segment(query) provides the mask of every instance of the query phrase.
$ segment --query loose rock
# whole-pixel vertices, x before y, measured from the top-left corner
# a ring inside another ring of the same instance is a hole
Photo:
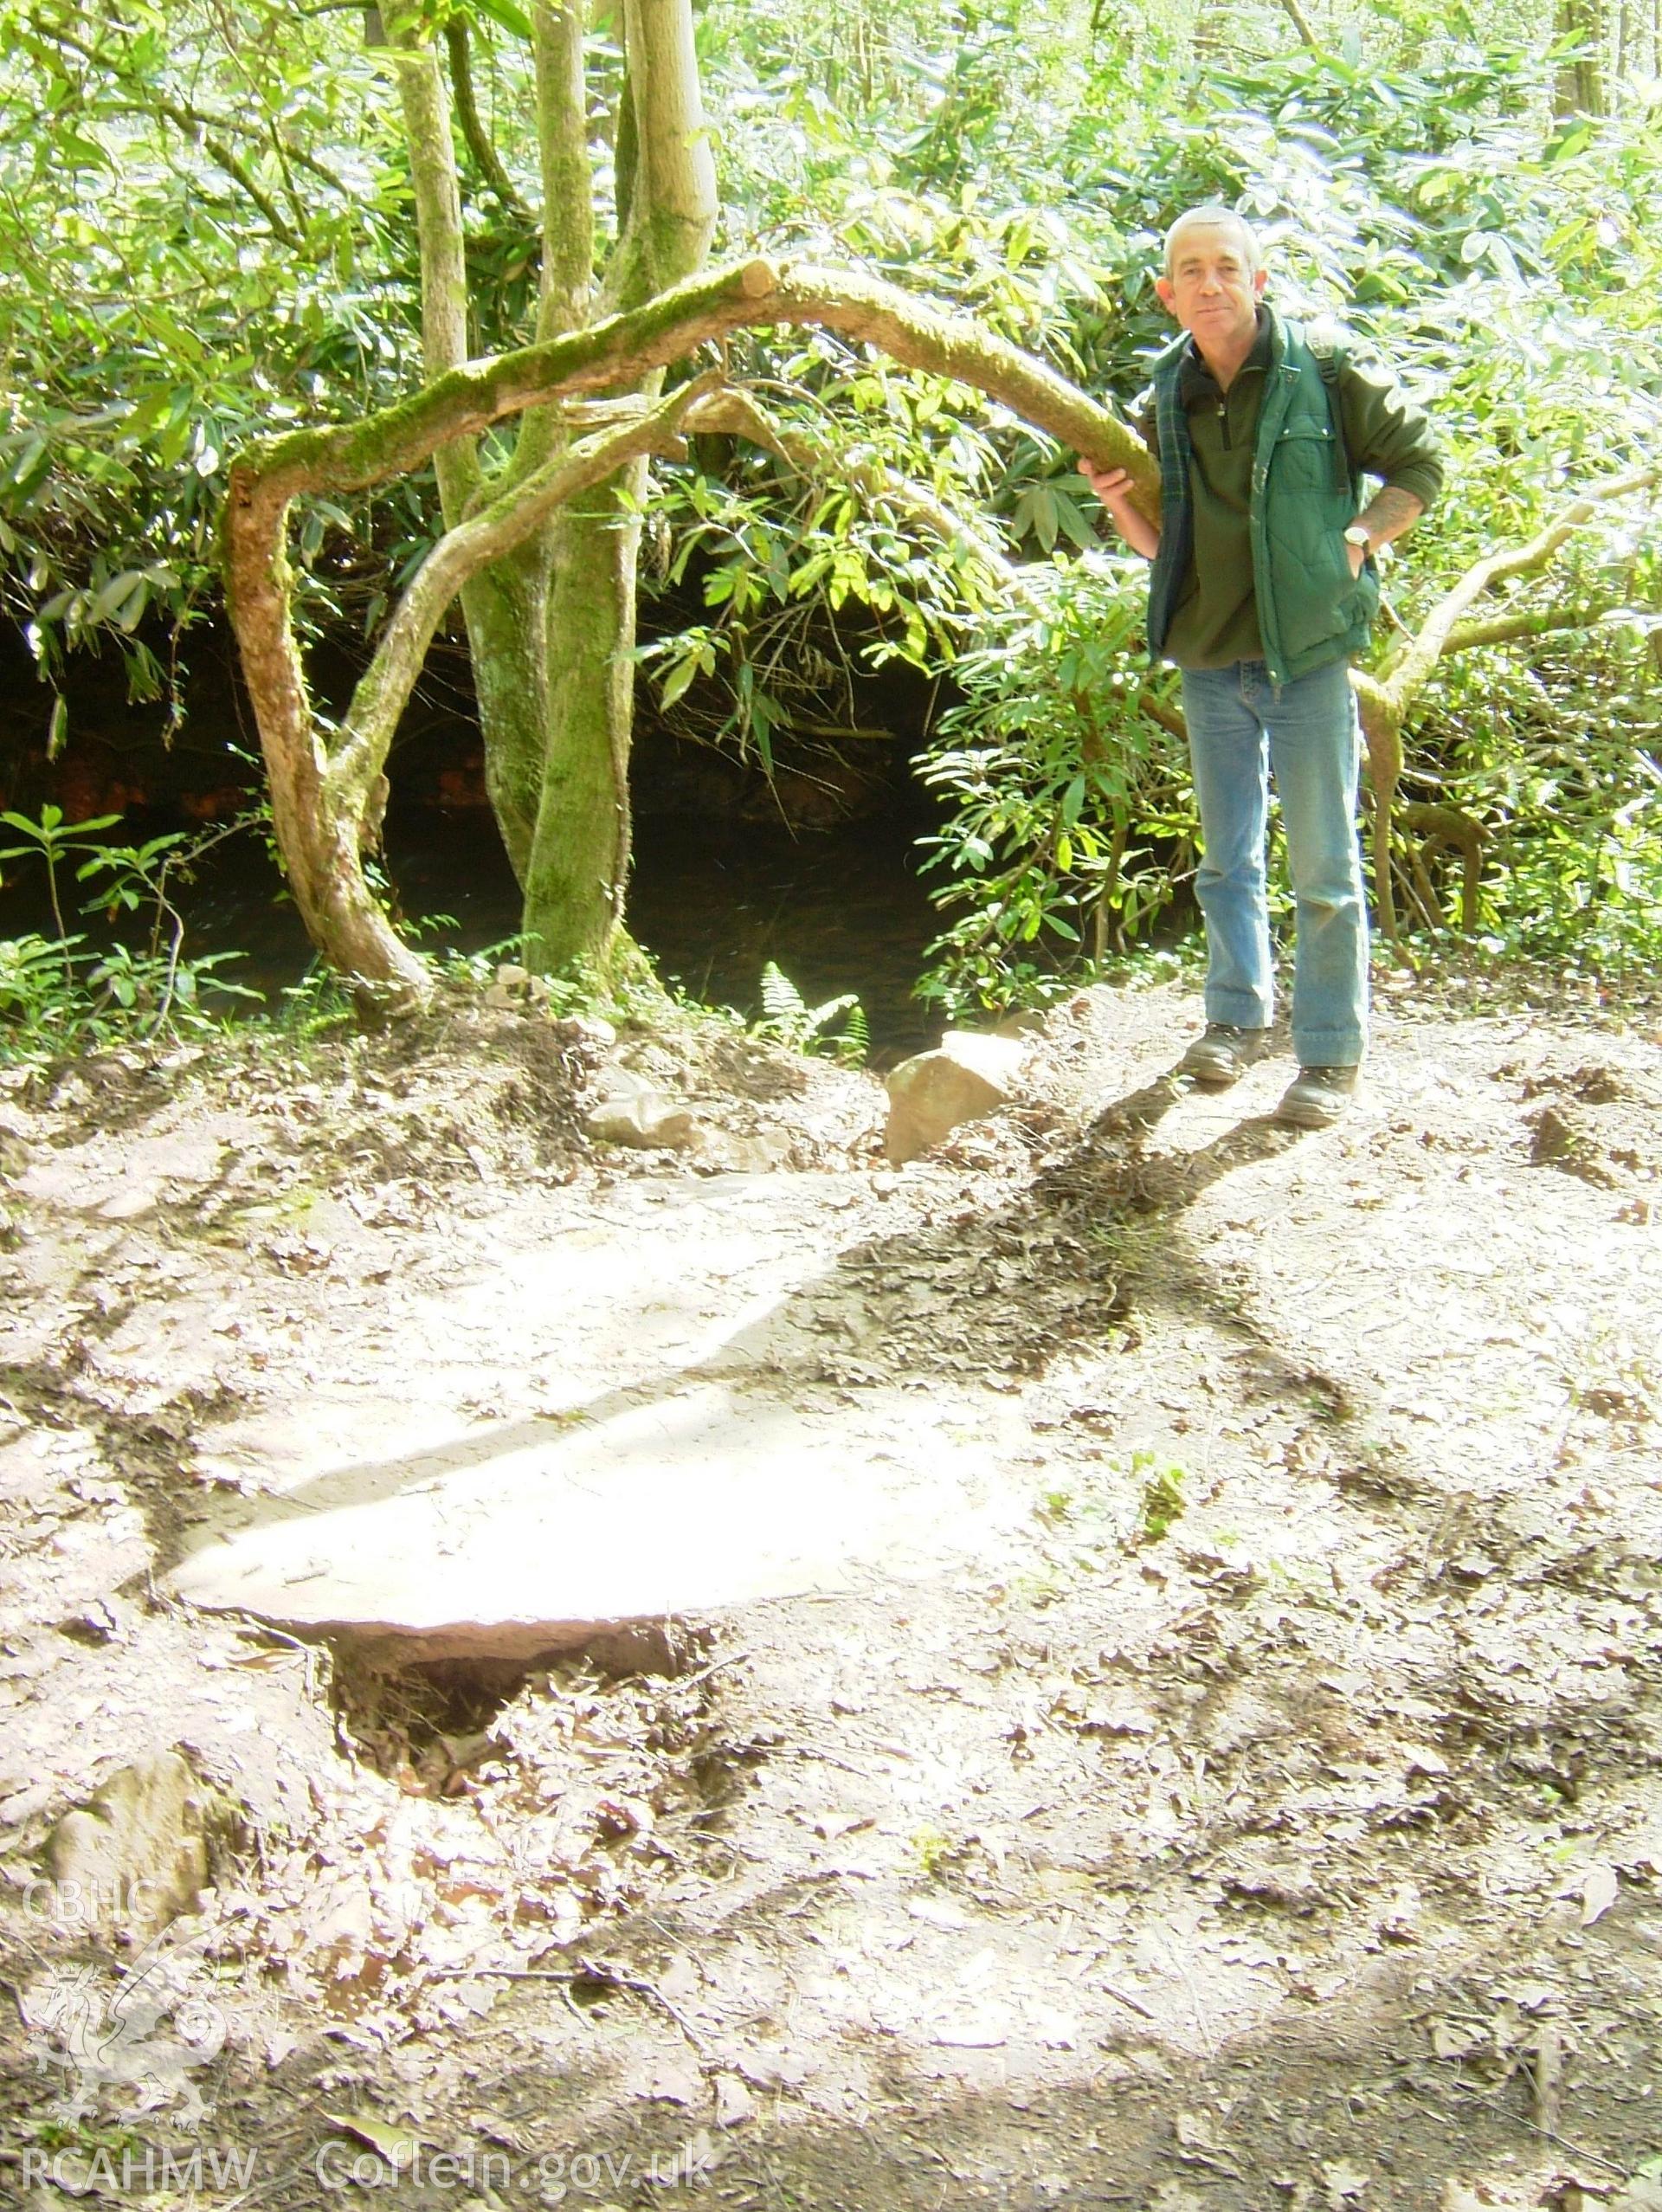
[[[183,1757],[172,1751],[117,1771],[86,1805],[64,1815],[48,1846],[48,1868],[57,1888],[60,1917],[145,1942],[196,1904],[209,1875],[209,1835],[216,1822],[216,1802]]]
[[[937,1048],[900,1063],[887,1078],[890,1110],[885,1145],[888,1158],[898,1165],[930,1149],[962,1123],[980,1118],[1008,1100],[1016,1088],[1025,1048],[1018,1039],[949,1030]]]
[[[588,1136],[599,1141],[635,1147],[679,1150],[691,1149],[699,1144],[702,1130],[694,1114],[626,1069],[614,1067],[602,1071],[600,1099],[584,1117],[583,1126]]]

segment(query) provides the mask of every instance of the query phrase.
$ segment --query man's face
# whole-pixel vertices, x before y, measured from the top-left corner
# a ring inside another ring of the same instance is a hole
[[[1170,273],[1156,280],[1158,297],[1183,328],[1192,332],[1203,351],[1214,345],[1226,350],[1249,340],[1255,328],[1257,303],[1266,288],[1266,271],[1250,271],[1245,239],[1232,224],[1196,223],[1180,229],[1175,242]]]

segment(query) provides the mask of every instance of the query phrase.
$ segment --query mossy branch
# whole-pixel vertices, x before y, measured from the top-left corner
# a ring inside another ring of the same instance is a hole
[[[677,451],[680,431],[720,381],[712,371],[657,403],[574,443],[447,532],[428,552],[389,622],[368,670],[358,686],[329,762],[328,776],[343,807],[363,807],[376,786],[397,724],[439,622],[454,598],[479,570],[516,549],[561,506],[604,481],[632,460]]]
[[[458,364],[409,400],[358,425],[293,434],[245,453],[234,465],[226,515],[228,590],[267,747],[292,751],[290,803],[280,807],[280,822],[296,819],[292,791],[328,780],[290,626],[283,540],[287,506],[299,493],[358,491],[418,467],[441,449],[529,406],[637,383],[705,344],[741,328],[812,323],[880,350],[901,364],[970,386],[1101,467],[1124,467],[1150,507],[1157,502],[1157,471],[1140,437],[1049,366],[964,318],[866,274],[754,260],[690,279],[631,311],[486,362]],[[1497,584],[1540,572],[1601,506],[1655,484],[1658,471],[1637,468],[1581,494],[1524,545],[1486,553],[1442,598],[1392,664],[1378,674],[1354,672],[1375,799],[1375,888],[1385,935],[1396,938],[1390,839],[1405,717],[1445,655],[1553,625],[1552,616],[1473,616],[1472,609]],[[396,650],[355,704],[342,755],[358,806],[373,784],[402,700],[394,670],[414,669],[442,609],[464,577],[500,551],[527,514],[553,513],[563,463],[553,462],[499,499],[452,535],[396,619]],[[643,420],[615,434],[634,453],[652,449]],[[578,473],[607,445],[604,436],[565,457]]]
[[[1587,629],[1602,618],[1617,603],[1612,600],[1596,606],[1568,606],[1511,614],[1459,622],[1448,635],[1441,656],[1444,660],[1460,652],[1545,635],[1558,631]]]
[[[441,374],[411,398],[354,424],[288,435],[248,448],[233,466],[245,498],[286,502],[302,493],[359,491],[421,468],[441,446],[531,406],[567,393],[597,391],[639,378],[741,328],[815,324],[878,348],[901,363],[970,385],[1094,462],[1128,469],[1143,496],[1157,501],[1159,472],[1143,442],[1128,426],[1044,363],[964,318],[864,274],[753,260],[690,279],[631,311],[545,342]]]

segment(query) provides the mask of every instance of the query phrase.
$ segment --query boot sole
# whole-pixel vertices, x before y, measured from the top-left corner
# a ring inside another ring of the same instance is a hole
[[[1353,1093],[1346,1097],[1331,1112],[1318,1105],[1302,1101],[1279,1105],[1272,1117],[1278,1124],[1310,1130],[1319,1130],[1332,1127],[1343,1119],[1355,1106],[1356,1094]]]

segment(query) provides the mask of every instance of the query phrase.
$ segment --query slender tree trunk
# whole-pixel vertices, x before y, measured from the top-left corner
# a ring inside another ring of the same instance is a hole
[[[621,495],[627,490],[637,503],[646,482],[642,463],[604,484],[554,525],[552,580],[547,604],[546,660],[549,679],[538,805],[525,886],[525,959],[531,969],[552,973],[578,964],[605,977],[626,951],[622,930],[631,844],[628,772],[632,725],[639,520]]]
[[[1607,112],[1604,85],[1606,23],[1603,0],[1558,0],[1556,30],[1559,39],[1575,39],[1581,50],[1561,68],[1557,89],[1557,106],[1560,116],[1601,117]]]
[[[562,515],[551,532],[551,577],[546,617],[546,726],[538,809],[524,882],[526,964],[550,972],[580,964],[603,976],[628,951],[623,924],[631,847],[628,771],[632,735],[639,515],[647,478],[643,461]],[[717,213],[715,176],[700,98],[689,0],[628,0],[625,11],[627,129],[620,130],[619,206],[625,211],[603,290],[604,311],[627,311],[696,271],[705,257]],[[656,391],[660,377],[638,389]]]
[[[470,580],[461,594],[483,739],[486,788],[511,864],[524,883],[540,789],[546,693],[544,634],[548,553],[545,532]],[[395,24],[393,39],[400,53],[399,90],[409,150],[422,257],[424,368],[429,380],[468,359],[465,245],[448,96],[438,53],[412,14]],[[470,437],[441,450],[435,458],[445,526],[454,528],[483,485],[477,442]],[[523,426],[515,460],[529,467],[544,455],[531,452],[533,413]],[[557,334],[570,321],[544,328],[539,316],[538,338]],[[545,256],[544,313],[549,300]]]
[[[531,880],[533,848],[550,758],[558,631],[551,616],[558,526],[551,525],[475,579],[463,597],[483,742],[486,787],[506,850],[523,894]],[[581,10],[559,0],[539,0],[533,15],[537,107],[543,203],[543,257],[537,339],[551,339],[583,326],[591,310],[596,221],[588,151]],[[549,458],[562,435],[548,410],[531,410],[523,419],[510,476],[522,478]]]
[[[549,601],[553,534],[546,528],[472,578],[461,593],[483,742],[486,789],[509,860],[522,889],[527,878],[544,771],[549,722]],[[543,273],[537,337],[549,339],[582,325],[587,313],[593,253],[593,210],[586,150],[581,23],[576,8],[541,0],[535,20],[538,107],[544,203]],[[437,52],[413,17],[406,16],[394,35],[401,50],[400,92],[410,153],[422,263],[424,365],[429,380],[468,358],[464,239],[448,99]],[[435,455],[445,523],[454,529],[483,487],[476,442],[468,439]],[[546,410],[525,415],[503,487],[548,459],[556,433]]]
[[[603,976],[621,947],[630,845],[628,776],[632,723],[637,547],[646,464],[637,461],[471,579],[461,592],[484,745],[487,791],[524,897],[525,957],[532,967],[551,971],[582,963]],[[539,148],[544,195],[544,264],[537,339],[545,342],[583,327],[594,312],[633,308],[701,265],[715,224],[715,177],[700,100],[689,0],[627,0],[628,126],[619,132],[622,222],[601,300],[594,299],[595,219],[588,149],[581,9],[569,0],[537,0],[533,14]],[[466,296],[461,208],[445,80],[432,42],[408,16],[395,29],[422,251],[425,364],[429,379],[466,362]],[[453,530],[484,490],[475,441],[439,455],[445,523]],[[531,409],[524,418],[512,462],[493,492],[522,480],[548,460],[564,434],[549,409]]]

